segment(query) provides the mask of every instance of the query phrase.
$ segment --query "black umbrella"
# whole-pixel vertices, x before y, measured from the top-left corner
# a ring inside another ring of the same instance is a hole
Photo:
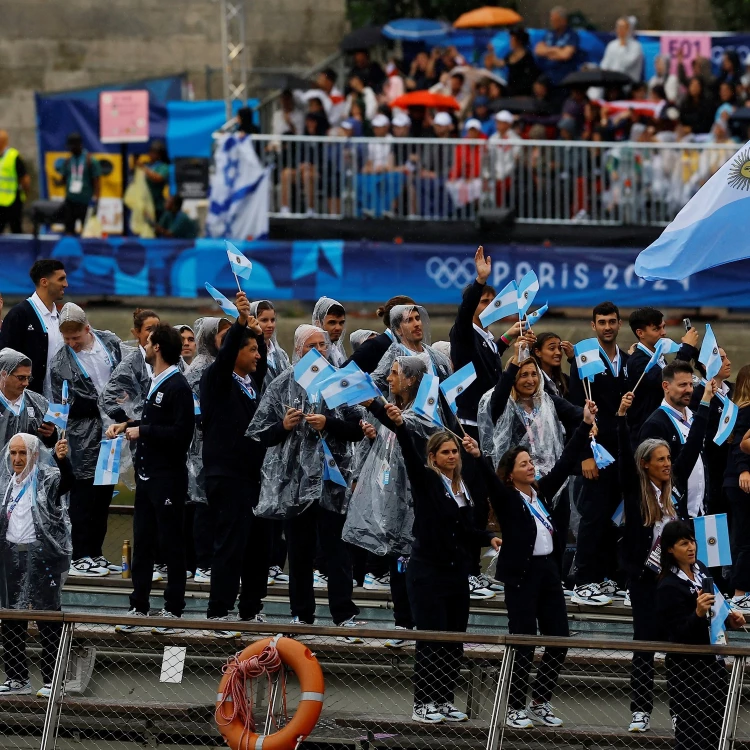
[[[547,114],[553,109],[553,105],[547,102],[530,97],[511,97],[507,98],[501,98],[491,102],[491,110],[495,112],[506,110],[514,114]]]
[[[344,52],[354,52],[360,50],[365,50],[378,45],[384,42],[384,38],[381,33],[381,26],[368,25],[355,30],[350,33],[343,38],[340,43],[340,50]]]
[[[730,121],[737,122],[741,122],[750,123],[750,107],[745,106],[737,109],[730,115]]]
[[[571,73],[564,78],[560,85],[564,87],[585,87],[594,86],[599,87],[622,86],[632,85],[633,81],[628,75],[619,72],[604,70],[597,68],[592,69],[582,70]]]
[[[260,88],[267,89],[288,89],[293,90],[297,89],[306,90],[312,86],[312,82],[310,78],[305,78],[292,73],[278,73],[263,75],[261,79]]]

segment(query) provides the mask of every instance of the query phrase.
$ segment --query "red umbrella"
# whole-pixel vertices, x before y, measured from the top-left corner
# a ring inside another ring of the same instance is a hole
[[[460,110],[460,105],[457,100],[453,97],[422,90],[423,91],[416,91],[400,96],[390,103],[390,107],[404,109],[415,106],[423,106],[428,108],[449,109]]]

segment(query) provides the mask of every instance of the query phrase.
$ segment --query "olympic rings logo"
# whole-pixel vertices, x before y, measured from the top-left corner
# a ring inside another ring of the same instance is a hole
[[[472,259],[466,259],[460,260],[454,257],[442,258],[438,256],[433,256],[426,261],[426,273],[440,289],[447,289],[453,287],[461,289],[471,282],[475,276],[475,267]]]

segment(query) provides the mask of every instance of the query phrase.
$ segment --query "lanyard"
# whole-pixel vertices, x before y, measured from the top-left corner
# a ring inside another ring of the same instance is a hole
[[[682,427],[684,427],[690,430],[691,424],[686,421],[682,416],[669,406],[662,404],[659,408],[665,412],[677,431],[681,444],[685,444],[686,440],[686,437],[683,432]],[[674,415],[679,414],[679,417]]]
[[[456,503],[458,507],[462,507],[459,503],[458,499],[452,488],[452,485],[445,476],[441,474],[443,481],[447,490]],[[470,495],[462,479],[460,489],[463,493],[466,499],[466,506],[472,506],[473,504]]]
[[[600,354],[603,359],[609,367],[614,377],[618,377],[620,372],[621,358],[618,350],[614,360],[615,361],[610,360],[607,354],[601,346],[599,346]]]
[[[16,507],[28,489],[31,484],[32,484],[33,480],[29,480],[24,486],[16,497],[16,498],[11,500],[8,507],[7,512],[6,510],[8,520],[9,520]],[[11,493],[12,495],[12,488]]]
[[[247,397],[252,400],[256,400],[256,395],[255,391],[252,387],[247,385],[237,374],[233,372],[232,375],[234,379],[238,384]]]
[[[106,358],[111,371],[113,367],[113,361],[107,349],[97,334],[92,331],[92,335],[99,344]],[[78,367],[85,378],[90,379],[90,375],[88,373],[74,350],[68,345],[68,349]]]
[[[17,412],[14,408],[10,403],[4,396],[0,390],[0,403],[15,416],[19,417],[25,408],[25,389],[22,394],[20,403]]]
[[[35,303],[34,302],[32,297],[27,298],[27,299],[40,322],[44,333],[47,333],[47,327],[43,319],[43,317],[40,313]]]
[[[165,372],[161,374],[157,380],[153,382],[148,392],[147,399],[148,400],[159,386],[168,379],[179,372],[179,371],[174,365],[169,367]]]
[[[535,518],[544,526],[551,535],[554,535],[554,528],[551,523],[547,511],[537,497],[537,503],[539,506],[540,510],[537,509],[534,504],[522,496],[523,499],[526,505]]]
[[[673,567],[672,571],[679,578],[687,582],[692,587],[696,590],[692,593],[700,593],[702,588],[703,578],[702,574],[698,568],[694,565],[693,572],[695,576],[695,581],[691,580],[683,570]]]

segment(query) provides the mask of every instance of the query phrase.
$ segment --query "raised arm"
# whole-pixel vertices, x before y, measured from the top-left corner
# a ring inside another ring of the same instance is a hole
[[[490,415],[494,425],[503,413],[510,398],[515,381],[520,368],[513,359],[503,371],[492,393],[490,400]]]

